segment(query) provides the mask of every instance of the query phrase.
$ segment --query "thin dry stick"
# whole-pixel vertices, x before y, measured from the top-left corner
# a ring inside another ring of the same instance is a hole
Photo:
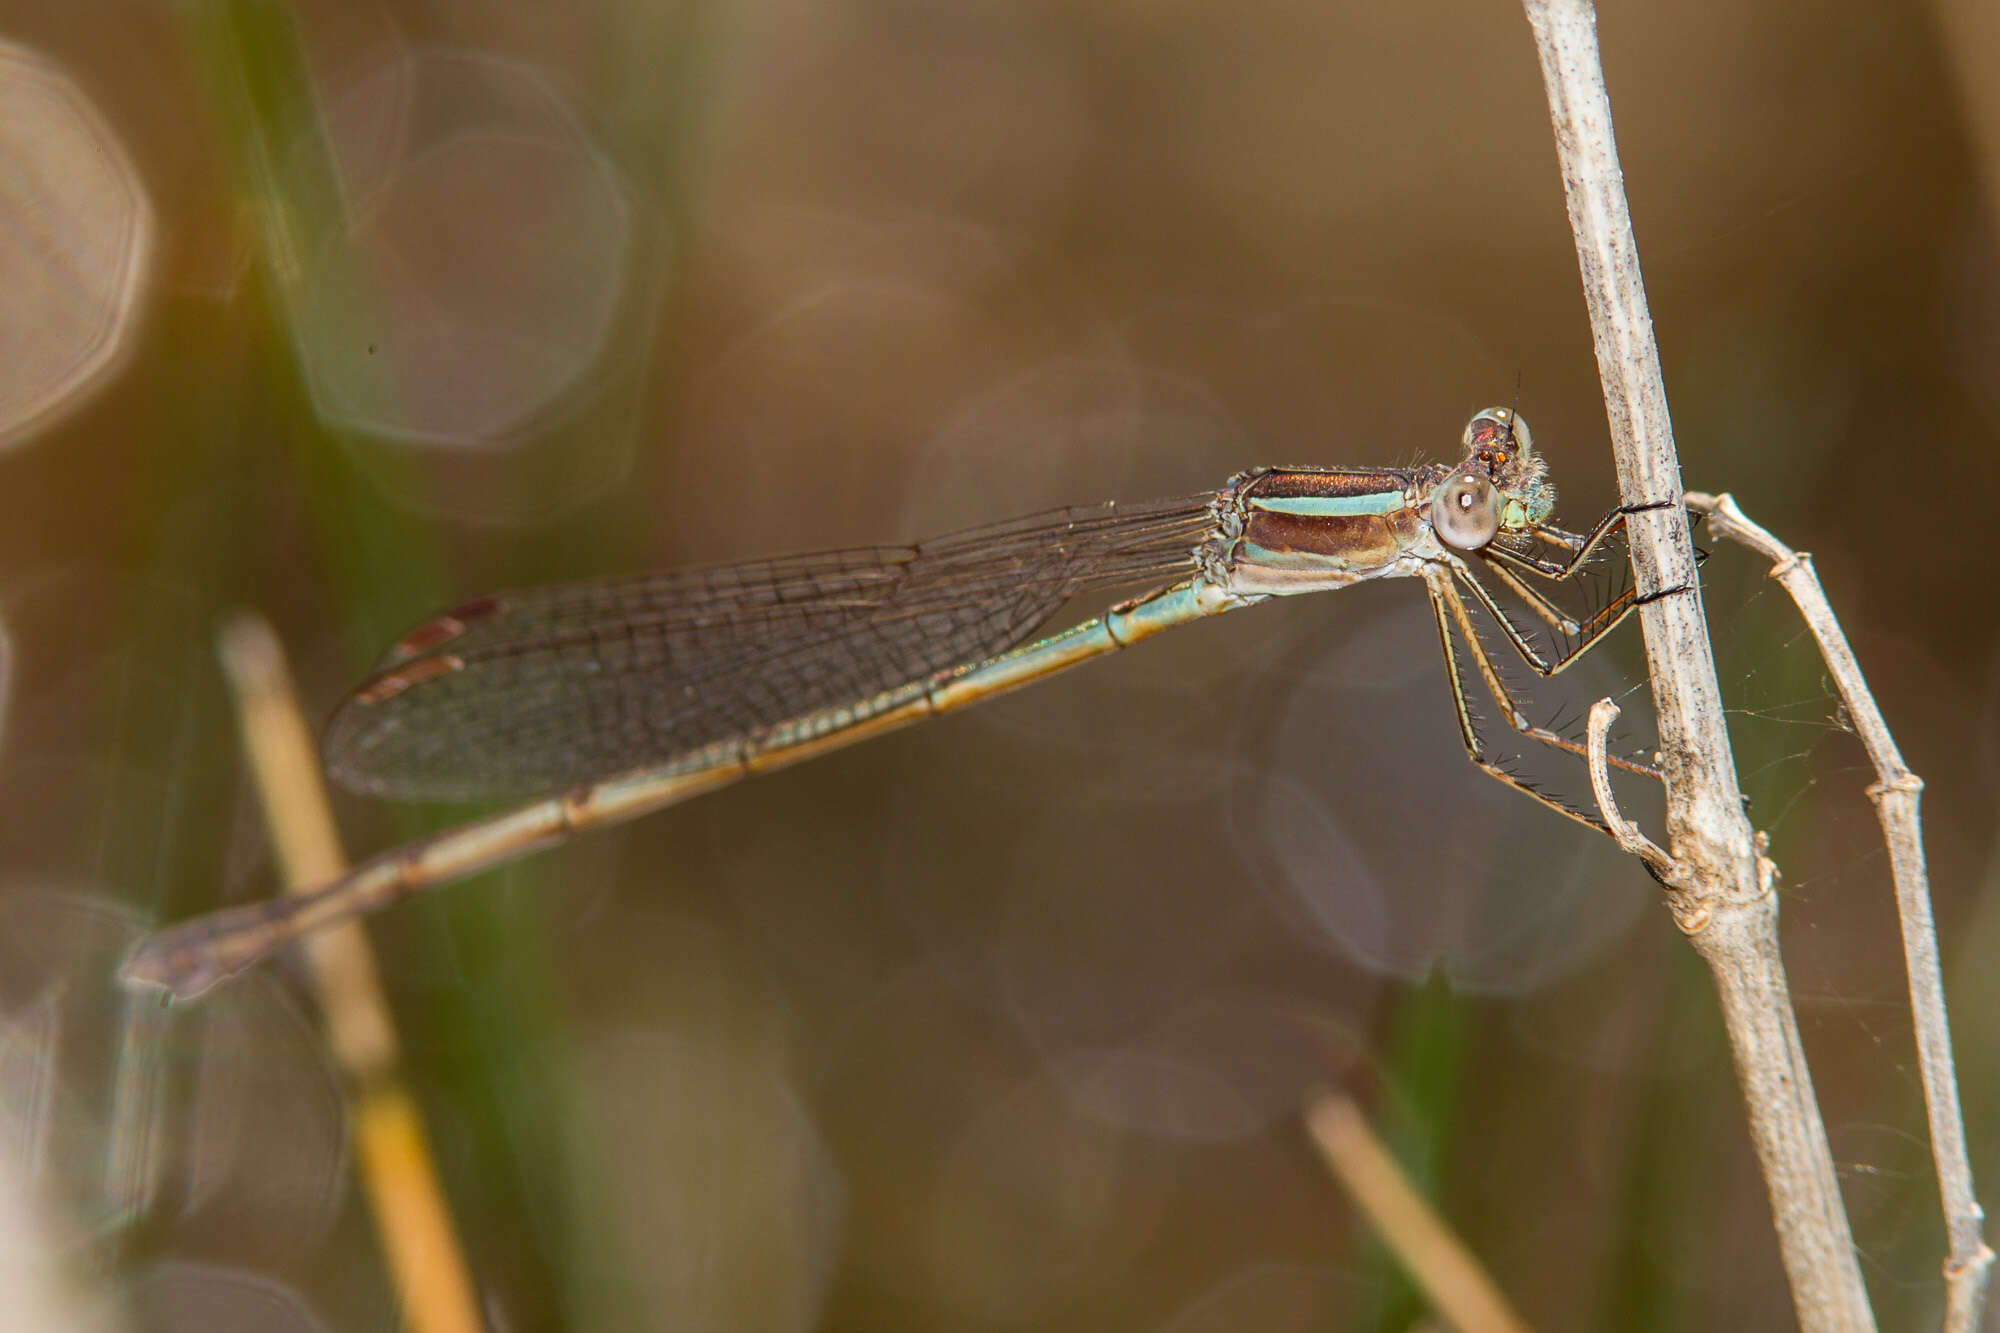
[[[1771,574],[1793,598],[1811,632],[1879,778],[1867,791],[1883,829],[1896,890],[1918,1053],[1950,1252],[1944,1271],[1948,1283],[1945,1328],[1952,1333],[1971,1333],[1978,1325],[1994,1253],[1982,1236],[1984,1213],[1975,1196],[1959,1100],[1919,816],[1922,782],[1904,763],[1805,552],[1795,552],[1745,516],[1730,495],[1687,494],[1688,507],[1708,516],[1711,532],[1739,543],[1772,560]]]
[[[1605,697],[1592,706],[1588,716],[1586,757],[1594,796],[1602,818],[1620,848],[1644,861],[1655,873],[1664,876],[1676,870],[1672,858],[1642,833],[1636,824],[1625,818],[1616,805],[1608,764],[1608,736],[1610,727],[1621,712],[1611,699]]]
[[[1692,542],[1680,497],[1679,470],[1598,53],[1594,12],[1586,0],[1523,0],[1540,55],[1624,501],[1629,505],[1658,505],[1628,519],[1637,587],[1651,593],[1687,588],[1691,594],[1661,596],[1642,607],[1641,618],[1659,723],[1672,870],[1662,875],[1676,919],[1711,966],[1800,1324],[1810,1332],[1874,1328],[1776,944],[1777,903],[1740,798],[1698,592]]]
[[[461,1252],[418,1111],[397,1073],[398,1046],[364,931],[350,922],[307,940],[307,955],[335,1056],[347,1077],[364,1180],[410,1326],[417,1333],[478,1333],[484,1327],[477,1296]],[[321,781],[312,736],[297,703],[277,638],[264,621],[246,616],[223,627],[217,646],[239,707],[246,747],[289,891],[299,892],[325,882],[341,872],[343,859]]]
[[[1328,1094],[1316,1098],[1305,1113],[1308,1127],[1332,1174],[1346,1187],[1383,1242],[1428,1297],[1437,1313],[1459,1333],[1526,1333],[1527,1327],[1477,1260],[1426,1203],[1389,1152],[1370,1129],[1358,1107],[1347,1097]]]

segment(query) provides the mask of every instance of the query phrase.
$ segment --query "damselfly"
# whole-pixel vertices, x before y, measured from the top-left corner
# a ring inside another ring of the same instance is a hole
[[[1059,510],[908,546],[875,547],[482,597],[435,618],[400,639],[335,716],[324,741],[328,771],[349,788],[403,799],[540,799],[380,855],[315,892],[219,911],[142,940],[125,963],[124,978],[189,998],[302,934],[604,826],[1020,687],[1181,624],[1280,597],[1391,577],[1420,577],[1430,596],[1465,750],[1480,768],[1562,814],[1601,828],[1598,819],[1520,780],[1490,758],[1467,699],[1461,641],[1509,726],[1522,736],[1581,756],[1582,745],[1527,719],[1488,654],[1463,593],[1471,594],[1525,663],[1543,677],[1564,670],[1646,599],[1629,587],[1584,616],[1571,616],[1535,585],[1573,579],[1633,510],[1615,510],[1582,535],[1549,524],[1555,494],[1526,425],[1510,408],[1488,408],[1470,421],[1459,463],[1396,469],[1273,468],[1244,471],[1213,495]],[[1027,642],[1074,596],[1150,583],[1162,585],[1063,632]],[[1545,655],[1505,612],[1484,579],[1499,583],[1552,629],[1561,648]],[[1658,777],[1648,764],[1613,758],[1619,768]]]

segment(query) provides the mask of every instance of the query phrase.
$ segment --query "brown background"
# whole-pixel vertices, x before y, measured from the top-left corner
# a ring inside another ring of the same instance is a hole
[[[145,924],[270,891],[273,877],[210,642],[220,616],[252,606],[280,627],[311,713],[323,717],[387,639],[436,606],[511,584],[915,536],[1060,503],[1201,491],[1253,462],[1392,464],[1449,456],[1470,411],[1518,397],[1580,527],[1613,501],[1602,409],[1530,39],[1510,5],[826,3],[300,6],[292,34],[262,6],[0,6],[0,34],[64,67],[119,138],[158,213],[154,276],[127,363],[87,405],[0,456],[0,611],[14,654],[0,750],[0,967],[27,1167],[56,1203],[61,1247],[154,1327],[384,1327],[393,1298],[345,1165],[334,1080],[292,971],[275,967],[166,1022],[160,1046],[122,1057],[107,960]],[[1350,1089],[1537,1328],[1773,1328],[1789,1306],[1707,982],[1637,866],[1466,770],[1417,589],[1393,585],[1255,610],[954,720],[733,790],[384,916],[374,932],[474,1271],[502,1327],[1153,1329],[1409,1327],[1418,1307],[1307,1147],[1294,1110],[1312,1086]],[[1944,8],[1851,4],[1607,6],[1604,54],[1685,472],[1812,552],[1926,794],[1938,911],[1976,1169],[1993,1184],[1996,714],[1992,556],[1996,349],[1994,47]],[[1943,1252],[1868,771],[1789,609],[1743,552],[1722,549],[1706,572],[1746,787],[1783,869],[1787,958],[1873,1298],[1890,1327],[1934,1322]],[[1571,721],[1602,692],[1644,715],[1631,641],[1536,704]],[[342,798],[351,849],[372,852],[424,827],[409,811]],[[286,258],[260,202],[282,201],[314,248]],[[135,1058],[159,1076],[141,1112],[117,1112]],[[367,270],[336,281],[346,227]],[[391,104],[413,137],[368,136]]]

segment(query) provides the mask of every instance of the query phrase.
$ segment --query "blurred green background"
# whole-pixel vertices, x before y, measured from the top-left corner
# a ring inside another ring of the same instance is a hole
[[[276,881],[212,645],[216,625],[245,606],[276,622],[315,717],[324,717],[392,637],[440,606],[510,585],[914,537],[1059,504],[1198,492],[1252,463],[1391,465],[1450,457],[1471,411],[1517,398],[1562,487],[1561,517],[1583,527],[1615,500],[1596,374],[1529,32],[1509,4],[896,3],[284,5],[0,4],[0,795],[0,1088],[10,1189],[40,1209],[26,1232],[107,1328],[391,1328],[396,1299],[355,1185],[339,1084],[294,964],[268,966],[188,1010],[135,1010],[108,980],[120,950],[151,924],[272,892]],[[1349,1090],[1533,1326],[1560,1330],[1783,1327],[1790,1308],[1708,981],[1639,868],[1464,764],[1419,590],[1391,583],[1231,616],[977,711],[733,789],[406,906],[371,926],[466,1252],[495,1328],[1403,1330],[1429,1317],[1308,1147],[1296,1110],[1314,1087]],[[1971,5],[1727,4],[1609,8],[1601,38],[1688,486],[1728,491],[1817,564],[1926,795],[1927,830],[1975,1170],[1993,1188],[2000,930],[1993,847],[2000,683],[1992,589],[2000,51]],[[1705,579],[1746,790],[1782,868],[1787,962],[1873,1300],[1888,1327],[1934,1325],[1944,1251],[1868,769],[1789,606],[1744,552],[1718,549]],[[1532,697],[1567,722],[1610,692],[1645,738],[1634,629],[1600,661]],[[372,852],[463,814],[340,799],[351,852]]]

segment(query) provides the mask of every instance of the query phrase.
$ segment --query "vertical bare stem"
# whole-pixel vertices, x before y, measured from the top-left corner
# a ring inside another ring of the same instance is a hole
[[[1596,38],[1595,14],[1587,0],[1523,0],[1542,64],[1624,501],[1629,505],[1660,505],[1628,519],[1636,578],[1642,594],[1686,588],[1688,595],[1661,595],[1641,610],[1667,783],[1671,906],[1714,976],[1800,1322],[1807,1331],[1874,1327],[1776,944],[1777,904],[1770,871],[1742,808],[1698,588],[1665,395],[1616,149]]]
[[[1994,1254],[1982,1236],[1984,1213],[1975,1196],[1958,1093],[1918,809],[1923,783],[1905,764],[1806,554],[1794,551],[1744,515],[1731,496],[1690,493],[1688,507],[1708,515],[1712,532],[1760,553],[1773,562],[1772,574],[1792,597],[1810,629],[1879,777],[1867,791],[1883,828],[1896,889],[1920,1067],[1950,1251],[1947,1263],[1946,1333],[1968,1333],[1977,1328]]]
[[[476,1288],[463,1257],[419,1113],[399,1076],[396,1037],[363,929],[352,921],[308,940],[307,954],[334,1053],[347,1078],[363,1179],[410,1328],[417,1333],[478,1333],[485,1325]],[[245,617],[223,627],[218,646],[242,719],[245,744],[288,885],[296,892],[339,875],[344,861],[327,805],[311,734],[297,703],[277,637],[263,621]]]
[[[1368,1125],[1359,1107],[1348,1097],[1326,1094],[1316,1097],[1306,1110],[1307,1127],[1331,1172],[1346,1187],[1383,1242],[1428,1297],[1439,1316],[1460,1333],[1526,1333],[1528,1326],[1513,1310],[1504,1295],[1459,1238],[1436,1215]]]

